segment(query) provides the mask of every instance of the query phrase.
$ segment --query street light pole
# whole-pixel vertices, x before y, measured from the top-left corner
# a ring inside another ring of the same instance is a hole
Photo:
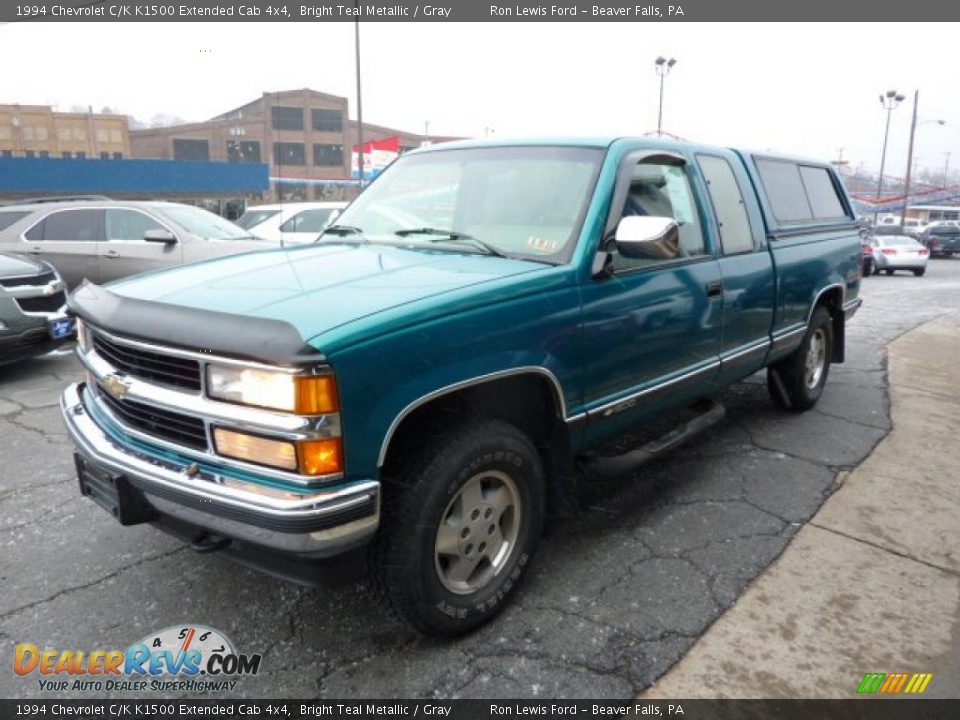
[[[670,71],[677,61],[673,58],[667,59],[662,56],[658,56],[655,60],[655,72],[660,78],[658,118],[657,131],[658,137],[662,137],[662,122],[663,108],[664,86],[665,77]]]
[[[355,22],[355,55],[357,106],[358,119],[357,123],[358,131],[358,164],[359,186],[362,190],[364,181],[364,154],[363,131],[361,79],[360,46],[359,19],[359,13]],[[359,0],[354,0],[354,6],[358,13]]]
[[[876,224],[878,217],[883,185],[883,180],[887,147],[892,110],[898,106],[905,98],[894,90],[890,90],[885,94],[879,96],[881,104],[887,112],[887,116],[881,160],[880,173],[877,190],[874,217],[874,224]]]
[[[951,152],[945,152],[945,157],[943,177],[943,188],[946,189],[948,182],[948,171]]]

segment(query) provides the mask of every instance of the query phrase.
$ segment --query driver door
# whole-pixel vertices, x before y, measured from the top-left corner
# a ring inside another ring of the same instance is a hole
[[[723,297],[720,269],[694,188],[690,169],[684,156],[660,153],[628,156],[621,166],[600,254],[605,266],[583,288],[584,344],[587,356],[585,368],[586,442],[600,442],[667,407],[676,405],[712,386],[719,370]],[[619,252],[614,237],[620,220],[629,215],[670,217],[679,225],[679,242],[670,253],[659,250],[648,257],[627,257]]]

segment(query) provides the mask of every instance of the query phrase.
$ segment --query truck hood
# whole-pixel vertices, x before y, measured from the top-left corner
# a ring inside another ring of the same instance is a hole
[[[547,268],[544,264],[477,254],[390,246],[333,243],[236,255],[117,281],[106,286],[113,295],[237,315],[283,321],[293,326],[304,340],[378,312],[478,284]]]

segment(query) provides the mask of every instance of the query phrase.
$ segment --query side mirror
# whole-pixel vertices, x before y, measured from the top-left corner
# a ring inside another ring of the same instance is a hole
[[[861,239],[866,240],[868,240],[870,236],[870,231],[866,228],[861,228],[859,231],[859,235]]]
[[[680,257],[679,226],[672,218],[651,216],[628,216],[621,219],[617,227],[615,236],[618,252],[625,257],[635,259],[668,260]]]
[[[158,229],[151,229],[146,231],[143,239],[148,242],[155,242],[169,245],[177,242],[176,236],[171,232],[169,230],[156,228]]]

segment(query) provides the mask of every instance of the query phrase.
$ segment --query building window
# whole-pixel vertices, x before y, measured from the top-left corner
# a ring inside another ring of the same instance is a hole
[[[173,151],[174,159],[179,160],[204,161],[209,161],[209,143],[207,140],[174,138],[173,141]]]
[[[35,156],[35,152],[31,150],[27,150],[26,152],[25,150],[25,157],[30,158],[36,157]]]
[[[49,158],[49,152],[47,151],[38,151],[38,156],[42,158]]]
[[[84,151],[77,151],[74,156],[78,159],[85,159],[86,157],[86,152]]]
[[[227,140],[227,157],[229,162],[238,162],[261,163],[260,141],[243,141]]]
[[[0,157],[8,158],[12,157],[12,150],[4,150],[0,151]]]
[[[73,158],[72,157],[72,153],[68,151],[64,151],[63,153],[62,151],[62,158],[67,159]]]
[[[274,165],[286,165],[303,166],[306,164],[305,157],[305,145],[302,143],[285,143],[279,142],[273,144]]]
[[[298,107],[271,106],[272,128],[275,130],[304,130],[304,124],[303,109]]]
[[[344,162],[344,153],[342,145],[324,144],[313,144],[313,153],[314,165],[319,166],[342,166]]]
[[[100,159],[106,160],[110,158],[110,153],[104,151],[99,153]]]
[[[342,112],[338,109],[311,109],[312,123],[312,129],[317,131],[332,132],[342,132],[343,128],[343,123]]]
[[[274,185],[275,193],[277,200],[281,202],[300,202],[308,200],[307,183],[289,182],[279,182]]]
[[[123,153],[121,152],[114,152],[112,155],[113,159],[123,159]]]

